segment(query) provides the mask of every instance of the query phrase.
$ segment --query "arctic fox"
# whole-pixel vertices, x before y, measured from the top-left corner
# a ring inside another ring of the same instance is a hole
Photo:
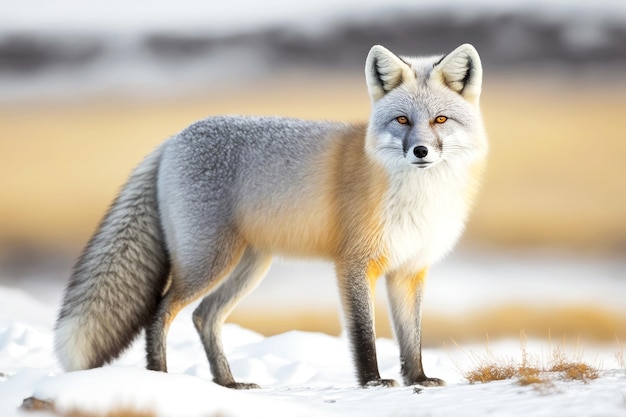
[[[115,358],[146,328],[147,368],[166,372],[166,336],[172,320],[183,307],[204,296],[192,317],[203,343],[216,384],[239,389],[255,388],[257,384],[235,382],[221,343],[221,326],[239,299],[251,291],[264,276],[274,255],[323,258],[335,263],[346,331],[349,337],[358,379],[361,386],[397,386],[394,380],[380,378],[376,356],[372,292],[377,278],[385,274],[404,384],[444,385],[442,380],[425,376],[421,358],[421,302],[427,268],[449,252],[461,235],[484,168],[488,146],[479,108],[482,79],[480,55],[468,43],[443,56],[415,58],[398,56],[381,46],[373,46],[367,57],[365,72],[372,109],[369,123],[357,124],[298,120],[289,118],[228,116],[212,117],[196,122],[161,145],[136,168],[99,225],[73,270],[56,326],[55,350],[66,371],[99,367]]]

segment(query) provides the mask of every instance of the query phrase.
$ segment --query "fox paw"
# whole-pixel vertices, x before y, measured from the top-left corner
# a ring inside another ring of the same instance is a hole
[[[243,390],[258,389],[262,388],[257,384],[253,383],[233,382],[228,384],[224,385],[225,387],[238,390]]]
[[[430,378],[426,377],[425,379],[419,380],[414,383],[414,385],[418,385],[426,387],[443,387],[447,385],[445,381],[441,379],[437,378]]]
[[[391,379],[377,379],[375,380],[369,381],[363,385],[365,388],[376,387],[398,387],[399,385],[395,380]]]

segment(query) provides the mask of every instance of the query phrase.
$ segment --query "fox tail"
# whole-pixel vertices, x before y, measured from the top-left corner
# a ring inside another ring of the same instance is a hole
[[[116,358],[135,338],[142,329],[149,324],[156,310],[168,277],[170,267],[159,214],[157,195],[157,176],[163,149],[162,145],[151,154],[135,169],[104,217],[77,262],[67,286],[55,329],[55,352],[62,366],[69,371],[99,367]]]

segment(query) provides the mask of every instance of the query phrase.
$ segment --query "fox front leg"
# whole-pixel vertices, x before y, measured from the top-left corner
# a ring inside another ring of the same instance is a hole
[[[397,271],[387,275],[386,280],[395,333],[400,349],[401,371],[406,385],[418,384],[424,386],[446,386],[445,381],[437,378],[428,378],[423,370],[421,350],[421,304],[427,268],[415,273],[410,273],[406,271]]]
[[[391,387],[399,385],[392,379],[381,379],[378,368],[375,341],[373,307],[373,296],[370,286],[374,280],[367,276],[367,268],[362,268],[358,266],[340,267],[338,269],[339,284],[345,323],[350,341],[358,378],[360,385],[364,387],[383,386]]]

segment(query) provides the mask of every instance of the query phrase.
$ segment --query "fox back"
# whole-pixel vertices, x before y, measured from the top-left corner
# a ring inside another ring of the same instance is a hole
[[[444,62],[441,57],[425,58],[395,57],[376,46],[370,56],[371,66],[376,72],[368,75],[372,109],[369,125],[306,121],[286,118],[225,116],[208,118],[192,125],[169,142],[163,159],[159,184],[165,229],[172,235],[187,235],[175,241],[188,240],[191,245],[203,234],[202,223],[228,222],[236,226],[248,244],[273,253],[290,256],[316,256],[333,260],[360,243],[359,238],[377,240],[371,251],[385,252],[389,266],[400,267],[410,259],[421,267],[434,263],[449,251],[460,236],[479,184],[488,147],[478,104],[481,74],[472,74],[468,58],[456,57],[458,61]],[[190,195],[199,195],[221,208],[199,215],[201,208],[184,210]],[[401,69],[392,77],[384,74],[393,58]],[[464,84],[457,83],[454,76],[463,76],[470,70]],[[170,250],[188,252],[187,248],[169,246]]]

